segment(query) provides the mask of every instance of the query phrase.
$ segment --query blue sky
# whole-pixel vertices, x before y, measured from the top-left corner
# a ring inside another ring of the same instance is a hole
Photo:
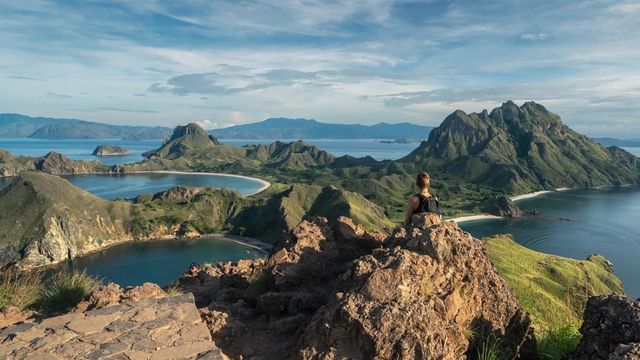
[[[435,125],[457,108],[469,112],[490,109],[510,99],[519,103],[530,99],[542,103],[578,131],[594,136],[640,137],[640,1],[344,1],[276,0],[254,1],[167,1],[145,0],[117,1],[82,1],[0,0],[0,112],[16,112],[31,115],[78,118],[121,124],[153,124],[170,126],[195,121],[211,128],[256,121],[269,117],[301,117],[344,123],[410,122]]]

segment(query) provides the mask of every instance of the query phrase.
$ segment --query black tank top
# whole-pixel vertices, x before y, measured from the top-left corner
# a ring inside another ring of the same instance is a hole
[[[420,193],[414,195],[417,196],[419,200],[419,204],[412,214],[422,213],[426,212],[435,213],[439,214],[440,212],[439,202],[437,198],[432,195],[428,197]]]

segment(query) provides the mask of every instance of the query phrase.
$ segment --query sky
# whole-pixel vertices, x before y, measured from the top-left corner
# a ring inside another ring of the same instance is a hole
[[[257,121],[270,117],[312,118],[326,122],[351,123],[406,122],[435,126],[456,109],[474,113],[493,108],[507,101],[537,101],[561,116],[566,124],[587,135],[640,138],[640,1],[486,1],[278,0],[246,1],[203,0],[185,1],[135,0],[85,1],[0,0],[0,111],[39,116],[75,118],[111,123],[173,126],[195,121],[210,129]]]

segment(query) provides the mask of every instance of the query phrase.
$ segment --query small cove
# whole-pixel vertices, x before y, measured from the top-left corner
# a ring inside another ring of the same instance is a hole
[[[133,286],[140,285],[146,282],[152,282],[164,286],[176,281],[187,268],[192,261],[200,264],[249,259],[265,256],[266,252],[257,248],[220,235],[210,235],[198,239],[186,240],[174,239],[123,243],[58,265],[53,269],[74,270],[85,271],[89,274],[96,276],[107,282],[113,282],[123,286]]]

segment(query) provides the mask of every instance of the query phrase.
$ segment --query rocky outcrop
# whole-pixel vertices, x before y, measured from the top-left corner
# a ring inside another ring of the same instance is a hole
[[[284,237],[267,260],[243,261],[237,264],[225,264],[206,268],[198,277],[184,277],[180,285],[187,291],[192,291],[217,344],[230,356],[249,358],[256,356],[271,359],[336,359],[340,358],[371,359],[431,358],[456,359],[466,356],[476,356],[479,349],[497,342],[504,353],[527,358],[535,356],[535,342],[528,317],[518,305],[514,296],[488,260],[481,242],[459,229],[455,223],[441,223],[439,218],[426,215],[414,217],[415,226],[408,229],[397,229],[390,238],[369,233],[346,218],[340,218],[332,225],[324,218],[307,218]]]
[[[33,161],[34,169],[40,171],[51,174],[61,175],[76,174],[100,172],[107,170],[99,161],[82,161],[72,160],[65,156],[56,152],[50,152],[43,157]]]
[[[176,186],[164,191],[153,194],[152,200],[172,201],[177,202],[187,201],[191,199],[204,188],[191,187],[187,186]]]
[[[22,172],[0,195],[0,267],[13,262],[25,268],[47,265],[74,258],[132,238],[128,233],[122,220],[113,214],[128,214],[130,205],[125,202],[111,202],[92,195],[72,185],[66,180],[56,176],[33,172]]]
[[[0,359],[97,359],[110,358],[117,359],[227,359],[211,339],[210,333],[200,317],[191,293],[175,297],[168,297],[123,303],[83,312],[77,312],[45,319],[39,322],[27,323],[11,326],[0,332]]]
[[[524,215],[523,211],[512,201],[510,197],[505,196],[501,196],[494,199],[489,200],[484,202],[482,209],[483,212],[494,215],[504,217],[520,217]]]
[[[92,154],[96,156],[124,156],[130,154],[129,150],[122,147],[115,145],[111,145],[103,144],[97,146],[94,150]]]
[[[584,321],[580,329],[582,338],[578,346],[567,358],[571,359],[591,359],[628,360],[640,358],[640,300],[634,301],[624,296],[618,295],[592,297],[588,301],[584,313]]]
[[[30,310],[20,310],[19,308],[12,306],[5,306],[0,312],[0,329],[1,329],[14,324],[23,322],[33,317],[34,316],[34,312]]]

